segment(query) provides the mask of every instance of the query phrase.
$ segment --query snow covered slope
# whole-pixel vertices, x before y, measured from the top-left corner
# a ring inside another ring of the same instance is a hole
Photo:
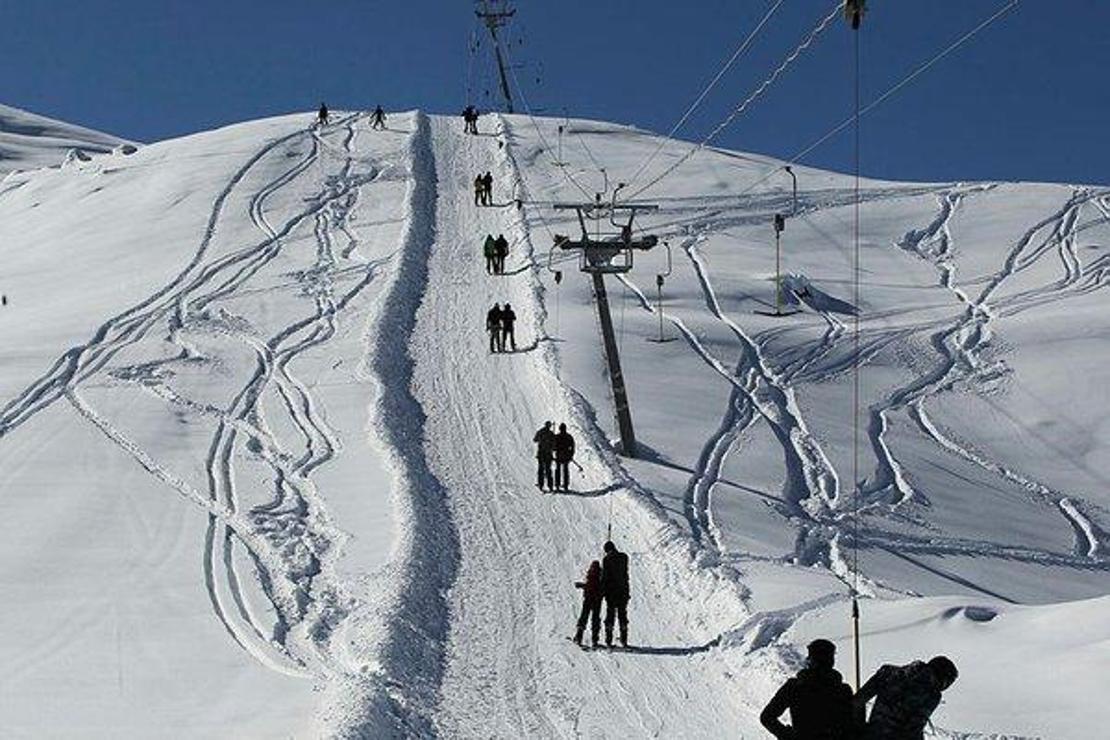
[[[14,170],[30,169],[60,165],[68,158],[85,158],[92,154],[109,152],[128,143],[119,138],[85,128],[64,123],[9,106],[0,105],[0,177]]]
[[[778,320],[753,313],[774,303],[772,213],[791,211],[790,181],[772,159],[704,151],[643,196],[662,206],[639,225],[669,242],[673,269],[665,280],[662,344],[653,277],[668,268],[665,247],[640,256],[626,278],[607,281],[642,452],[634,461],[612,453],[611,404],[588,282],[573,262],[549,253],[552,234],[578,230],[552,202],[588,198],[608,180],[641,185],[689,146],[667,142],[645,175],[633,176],[661,141],[637,130],[588,121],[559,122],[487,115],[473,138],[452,118],[396,113],[379,133],[362,113],[336,113],[333,125],[314,131],[306,114],[252,122],[53,169],[10,174],[0,192],[0,288],[10,300],[0,311],[0,580],[5,588],[0,715],[16,735],[80,736],[763,737],[756,715],[815,634],[848,644],[847,587],[857,546],[864,603],[864,669],[946,651],[962,674],[935,718],[937,736],[1093,737],[1110,717],[1094,696],[1108,672],[1108,453],[1105,283],[1110,271],[1110,188],[1008,184],[863,183],[863,292],[856,307],[851,284],[852,179],[799,167],[799,205],[783,236],[786,296],[801,312]],[[611,530],[632,561],[631,649],[584,653],[567,641],[577,609],[577,581]],[[531,434],[547,419],[566,422],[579,439],[579,472],[568,495],[536,492]],[[852,320],[860,312],[862,336],[859,535],[852,514]],[[483,316],[493,302],[511,302],[518,316],[516,353],[488,355]],[[512,244],[506,276],[487,276],[479,245],[486,233],[504,233]],[[489,169],[497,208],[474,208],[471,181]],[[1044,675],[1067,677],[1059,689],[1045,692]]]

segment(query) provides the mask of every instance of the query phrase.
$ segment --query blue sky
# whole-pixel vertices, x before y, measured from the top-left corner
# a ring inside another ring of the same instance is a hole
[[[172,137],[244,119],[313,108],[323,99],[335,108],[421,108],[435,112],[457,112],[466,102],[469,41],[475,24],[470,0],[330,0],[319,2],[284,0],[36,0],[5,4],[0,13],[0,102],[144,141]],[[863,167],[868,175],[918,180],[992,179],[1110,183],[1110,147],[1106,146],[1110,74],[1110,3],[1093,0],[1022,1],[1015,10],[865,119]],[[666,132],[769,6],[772,0],[518,0],[512,48],[530,103],[552,114],[599,118]],[[789,158],[851,112],[851,32],[839,22],[744,116],[719,138],[719,145]],[[1003,4],[1003,0],[870,0],[863,41],[863,100],[874,97]],[[833,4],[816,0],[786,0],[769,26],[679,135],[699,139],[756,85]],[[851,167],[850,137],[845,134],[812,154],[806,163],[841,170]],[[475,102],[487,108],[483,72],[489,65],[474,59]]]

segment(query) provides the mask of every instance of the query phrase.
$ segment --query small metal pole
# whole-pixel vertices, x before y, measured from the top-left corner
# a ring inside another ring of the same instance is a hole
[[[662,275],[657,275],[657,312],[659,316],[659,340],[661,344],[664,340],[664,322],[662,302],[662,288],[664,283],[664,279]]]
[[[857,595],[853,591],[852,600],[852,608],[853,630],[855,682],[855,692],[859,692],[861,685],[861,662],[860,639],[860,610]]]
[[[793,185],[793,193],[792,210],[791,215],[793,216],[797,214],[797,177],[790,165],[785,165],[784,170],[792,177]]]

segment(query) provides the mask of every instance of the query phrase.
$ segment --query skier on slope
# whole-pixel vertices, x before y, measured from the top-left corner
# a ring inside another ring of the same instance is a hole
[[[476,176],[474,183],[474,202],[475,206],[481,206],[485,204],[484,187],[484,180],[481,174]]]
[[[552,477],[552,468],[554,441],[554,434],[551,429],[552,421],[546,421],[541,429],[536,432],[532,441],[536,444],[537,474],[537,487],[542,491],[545,486],[550,490],[554,489]]]
[[[575,439],[567,430],[566,424],[562,422],[559,426],[559,432],[555,435],[554,442],[555,468],[554,481],[556,490],[569,491],[569,464],[573,459],[575,451]]]
[[[507,341],[513,352],[517,350],[514,331],[515,322],[517,317],[510,304],[506,303],[503,308],[501,314],[501,350],[505,352],[505,346]]]
[[[492,234],[487,234],[483,244],[483,254],[486,260],[486,266],[487,274],[497,274],[497,244]]]
[[[760,716],[761,724],[780,740],[845,740],[854,737],[852,691],[835,668],[835,645],[826,639],[816,639],[808,645],[806,666],[795,676],[786,681],[766,706]],[[778,718],[789,709],[791,725],[784,725]]]
[[[384,111],[380,105],[378,105],[373,112],[371,116],[371,125],[374,130],[382,130],[386,128],[386,116]]]
[[[607,647],[612,647],[614,621],[619,623],[619,639],[622,646],[627,647],[627,607],[630,597],[628,569],[628,556],[618,550],[610,540],[603,545],[605,554],[602,560],[602,592],[606,603],[605,620],[605,639]]]
[[[958,677],[958,670],[952,661],[944,656],[937,656],[926,662],[916,661],[904,666],[884,665],[862,686],[854,701],[856,709],[861,715],[870,699],[876,699],[863,734],[865,740],[919,740],[923,738],[925,725],[940,702],[942,692],[948,689]]]
[[[493,206],[492,188],[493,182],[493,178],[491,173],[488,171],[482,176],[484,197],[484,205],[489,206]]]
[[[577,623],[574,643],[581,645],[587,621],[590,621],[591,633],[591,643],[594,648],[598,647],[600,628],[600,611],[602,603],[601,578],[601,564],[594,559],[590,565],[586,573],[584,581],[575,583],[575,587],[583,590],[583,598],[581,610]]]
[[[321,128],[329,123],[329,111],[327,105],[322,101],[318,113],[317,123]]]
[[[496,274],[504,275],[505,261],[509,251],[509,245],[508,240],[500,233],[495,241]]]
[[[503,352],[502,323],[503,312],[499,304],[495,303],[493,307],[487,312],[486,327],[490,337],[490,353]]]

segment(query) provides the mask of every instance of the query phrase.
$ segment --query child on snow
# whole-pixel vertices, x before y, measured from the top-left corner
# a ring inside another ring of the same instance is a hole
[[[584,581],[575,583],[575,587],[583,590],[583,600],[574,640],[580,646],[588,619],[590,621],[592,644],[595,648],[598,644],[601,623],[600,612],[602,602],[601,581],[601,564],[596,560],[591,562],[586,574]]]

